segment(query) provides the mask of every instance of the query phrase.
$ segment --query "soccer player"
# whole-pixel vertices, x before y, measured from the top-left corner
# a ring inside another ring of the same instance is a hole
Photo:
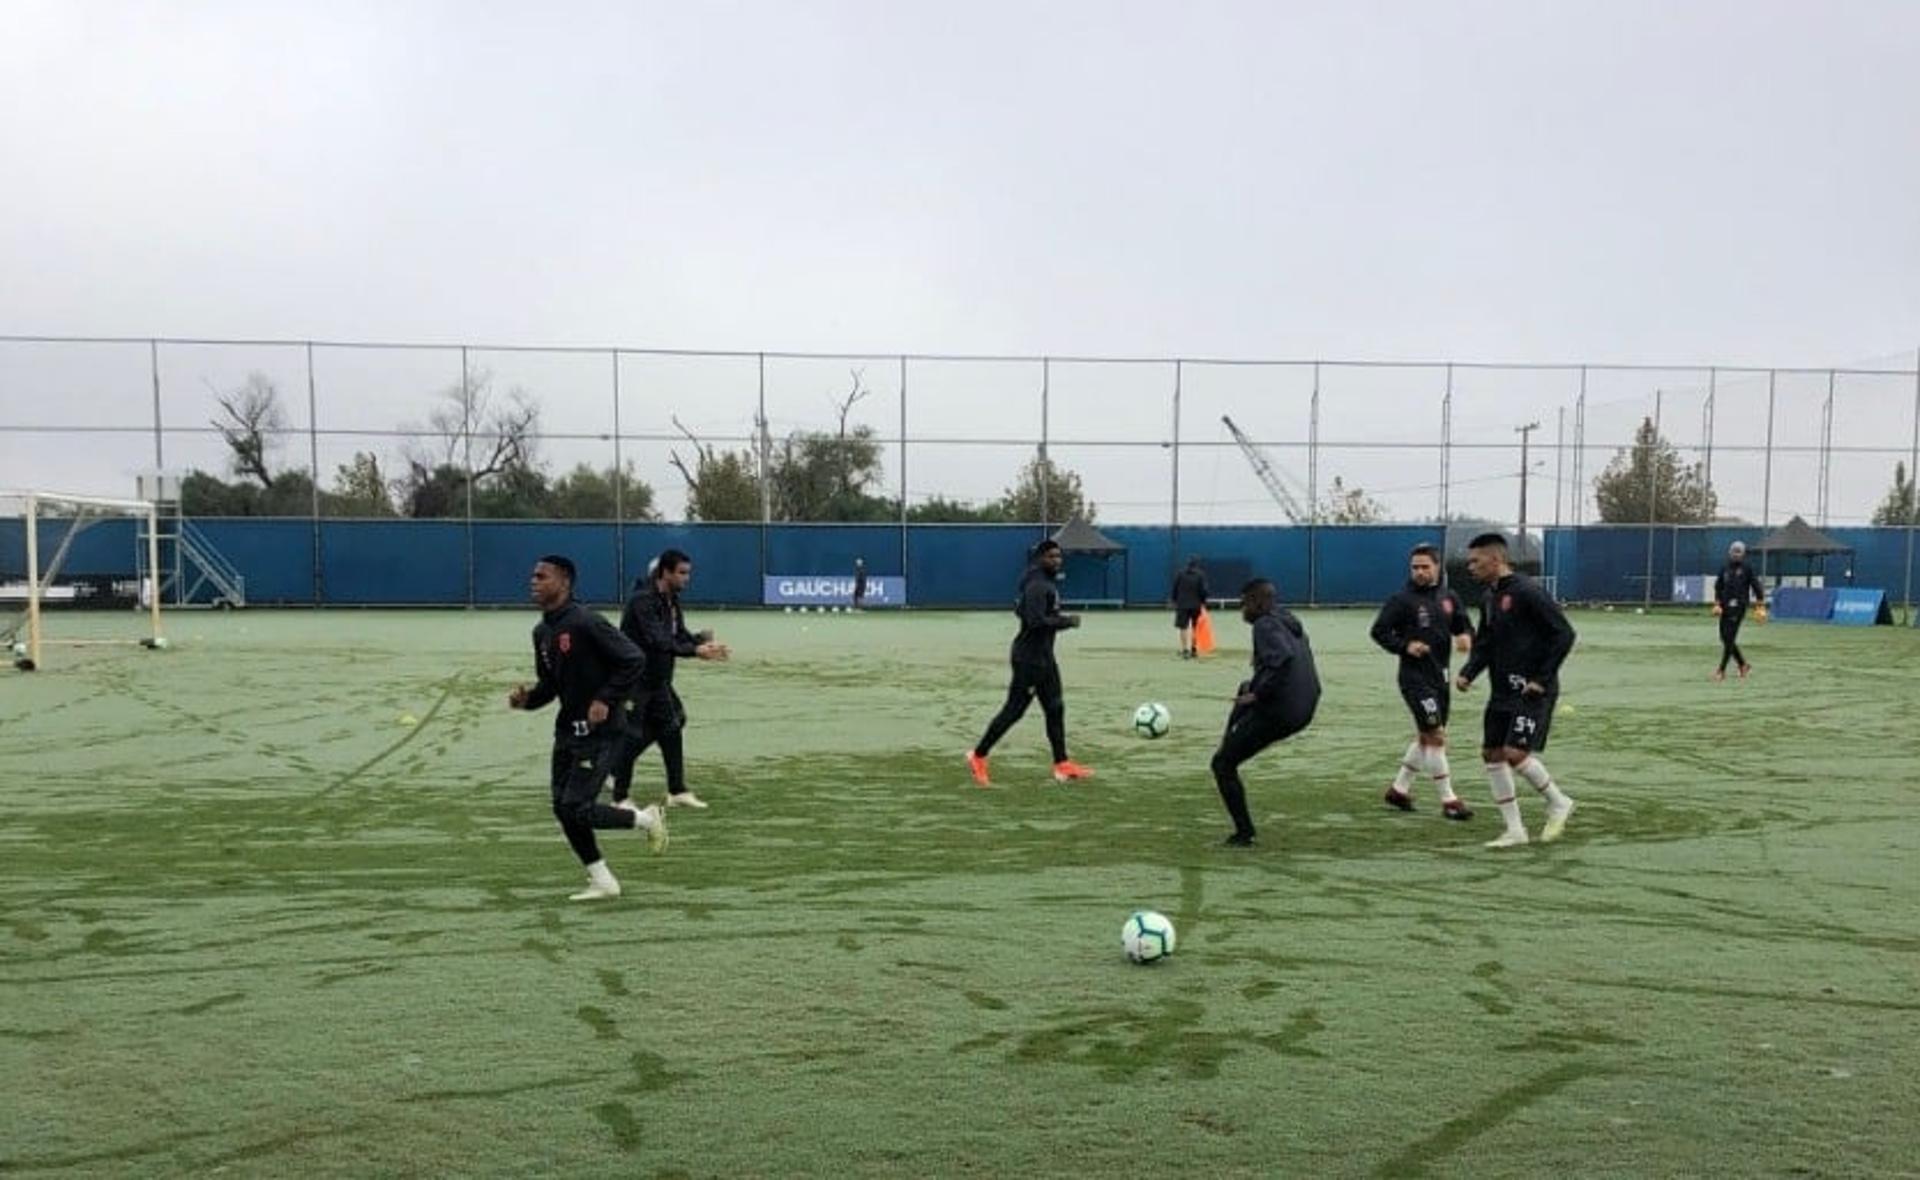
[[[1248,582],[1241,591],[1241,615],[1253,627],[1253,677],[1239,686],[1220,746],[1211,760],[1211,772],[1236,830],[1224,841],[1227,846],[1242,847],[1253,845],[1257,833],[1248,810],[1244,785],[1238,773],[1241,765],[1271,745],[1303,731],[1313,720],[1321,689],[1309,641],[1298,618],[1278,605],[1275,583],[1263,578]]]
[[[863,558],[856,558],[854,569],[854,573],[852,593],[852,610],[859,611],[863,609],[868,583],[866,566]]]
[[[1205,574],[1198,556],[1190,556],[1187,565],[1174,579],[1169,596],[1175,610],[1174,625],[1179,632],[1181,647],[1181,659],[1192,659],[1198,657],[1195,624],[1209,597]]]
[[[653,562],[651,576],[637,586],[623,613],[619,630],[645,653],[646,663],[612,775],[615,803],[629,799],[634,766],[639,756],[651,745],[659,744],[668,786],[667,805],[703,810],[709,807],[685,783],[683,735],[686,721],[685,707],[673,687],[674,666],[680,657],[722,662],[731,656],[728,646],[714,642],[711,631],[688,632],[679,600],[692,576],[692,559],[679,549],[667,549]]]
[[[1558,693],[1558,671],[1574,645],[1575,633],[1557,603],[1532,580],[1511,570],[1505,536],[1487,532],[1470,541],[1468,572],[1486,587],[1481,622],[1468,660],[1454,683],[1465,694],[1481,671],[1491,669],[1491,696],[1485,712],[1482,754],[1494,798],[1506,826],[1502,835],[1487,843],[1487,848],[1506,848],[1529,843],[1515,796],[1515,773],[1526,780],[1545,799],[1548,809],[1540,840],[1550,843],[1560,837],[1576,803],[1557,786],[1537,755],[1545,750]]]
[[[1737,664],[1738,676],[1743,679],[1749,675],[1751,667],[1738,646],[1736,640],[1750,602],[1764,606],[1765,594],[1761,579],[1745,561],[1746,545],[1736,540],[1729,548],[1726,564],[1715,578],[1713,614],[1719,618],[1719,631],[1723,649],[1719,664],[1711,679],[1717,682],[1724,681],[1729,659]]]
[[[1451,650],[1469,651],[1472,626],[1466,606],[1454,591],[1441,585],[1441,553],[1434,545],[1421,543],[1409,553],[1409,583],[1385,602],[1370,631],[1373,641],[1398,658],[1398,687],[1413,717],[1416,733],[1384,798],[1387,805],[1403,811],[1414,811],[1411,790],[1415,777],[1424,772],[1432,777],[1446,819],[1466,821],[1474,814],[1452,789],[1446,745],[1446,729],[1450,708],[1448,673]]]
[[[1006,702],[992,720],[980,741],[966,756],[974,781],[981,787],[990,786],[988,757],[993,747],[1023,715],[1036,695],[1040,701],[1052,754],[1054,779],[1061,783],[1093,777],[1093,771],[1070,759],[1066,739],[1063,685],[1053,648],[1058,632],[1080,626],[1080,616],[1063,613],[1056,583],[1065,560],[1058,544],[1049,538],[1035,546],[1032,562],[1023,577],[1016,606],[1020,627],[1010,652],[1012,674]]]
[[[533,632],[537,683],[531,688],[523,684],[512,689],[507,702],[514,709],[537,710],[558,699],[559,705],[551,763],[552,808],[571,847],[586,870],[589,884],[571,900],[584,901],[618,897],[621,891],[598,847],[595,829],[644,831],[652,852],[663,852],[668,838],[665,820],[657,804],[639,808],[627,801],[610,807],[597,802],[597,795],[620,746],[620,720],[614,714],[631,697],[642,675],[645,656],[604,618],[573,600],[576,565],[563,555],[540,557],[530,577],[530,596],[543,613]]]

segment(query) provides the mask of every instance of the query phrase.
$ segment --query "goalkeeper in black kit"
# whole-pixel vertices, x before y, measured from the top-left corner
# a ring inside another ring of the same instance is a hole
[[[1495,849],[1525,845],[1529,840],[1516,799],[1515,774],[1531,784],[1547,803],[1547,815],[1539,838],[1548,843],[1560,838],[1576,803],[1555,784],[1538,754],[1545,750],[1559,691],[1558,671],[1574,646],[1575,633],[1558,604],[1531,579],[1511,570],[1505,536],[1488,532],[1471,541],[1468,563],[1470,574],[1487,588],[1471,656],[1455,682],[1460,692],[1467,692],[1481,671],[1491,670],[1491,698],[1485,711],[1482,753],[1495,801],[1505,823],[1505,832],[1486,845]]]
[[[645,834],[653,852],[665,850],[667,829],[659,806],[607,805],[596,801],[621,746],[623,711],[639,685],[645,661],[642,652],[601,616],[573,599],[576,566],[565,556],[549,555],[535,563],[529,593],[543,615],[533,632],[537,683],[514,687],[507,702],[513,709],[536,710],[558,700],[550,778],[553,811],[572,849],[588,873],[588,885],[571,900],[586,901],[618,897],[621,891],[598,846],[595,830],[637,830]]]
[[[1718,667],[1712,677],[1715,682],[1724,681],[1729,660],[1736,662],[1740,679],[1749,677],[1751,667],[1737,643],[1738,635],[1750,605],[1757,607],[1757,617],[1764,618],[1765,592],[1761,579],[1746,562],[1746,545],[1736,540],[1729,548],[1727,563],[1715,578],[1713,614],[1718,618],[1722,652]]]

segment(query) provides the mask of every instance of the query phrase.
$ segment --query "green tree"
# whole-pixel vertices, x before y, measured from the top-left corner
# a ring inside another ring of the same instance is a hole
[[[331,492],[323,494],[323,507],[327,515],[350,517],[392,517],[397,515],[388,483],[375,454],[368,452],[357,452],[349,462],[337,467]]]
[[[922,503],[910,506],[907,519],[912,523],[1006,523],[1007,517],[1003,504],[997,501],[978,506],[936,495]]]
[[[1091,523],[1097,517],[1097,506],[1085,497],[1079,474],[1056,464],[1048,457],[1036,455],[1020,471],[1013,486],[1004,491],[999,507],[1004,519],[1014,522],[1052,525],[1079,516]]]
[[[553,483],[548,500],[553,516],[560,519],[627,520],[651,521],[659,519],[654,507],[654,489],[638,478],[630,462],[617,471],[611,467],[600,470],[582,462]]]
[[[1593,482],[1601,521],[1608,523],[1643,523],[1694,524],[1711,522],[1717,509],[1717,497],[1706,480],[1701,463],[1685,464],[1672,444],[1661,436],[1650,417],[1638,428],[1632,449],[1620,450]]]
[[[1916,489],[1915,480],[1908,472],[1904,462],[1897,462],[1893,484],[1882,503],[1876,508],[1871,518],[1871,523],[1877,526],[1905,526],[1916,522]]]
[[[862,425],[839,435],[823,432],[795,432],[773,448],[768,471],[775,518],[792,521],[853,521],[886,519],[894,513],[890,502],[868,491],[882,478],[881,446],[870,426]]]

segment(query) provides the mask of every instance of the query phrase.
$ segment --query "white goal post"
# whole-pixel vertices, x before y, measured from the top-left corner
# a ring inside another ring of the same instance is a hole
[[[0,544],[0,635],[21,670],[41,668],[45,644],[74,645],[129,642],[125,640],[74,639],[48,635],[44,620],[49,604],[80,603],[87,588],[65,574],[75,539],[90,526],[108,518],[131,519],[137,522],[131,572],[125,579],[116,573],[96,580],[114,585],[132,581],[132,601],[146,616],[147,633],[137,641],[148,648],[165,647],[160,616],[159,511],[154,501],[117,499],[42,490],[0,491],[0,525],[17,518],[24,533],[24,551],[13,550],[12,543]],[[16,583],[11,577],[16,556],[24,559]],[[24,608],[17,618],[12,616],[16,605]]]

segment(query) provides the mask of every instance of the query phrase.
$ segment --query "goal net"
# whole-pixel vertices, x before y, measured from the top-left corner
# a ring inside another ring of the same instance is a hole
[[[138,643],[149,648],[165,646],[160,620],[158,511],[151,501],[111,499],[46,491],[0,492],[0,638],[16,667],[29,671],[42,666],[43,650],[49,646]]]

